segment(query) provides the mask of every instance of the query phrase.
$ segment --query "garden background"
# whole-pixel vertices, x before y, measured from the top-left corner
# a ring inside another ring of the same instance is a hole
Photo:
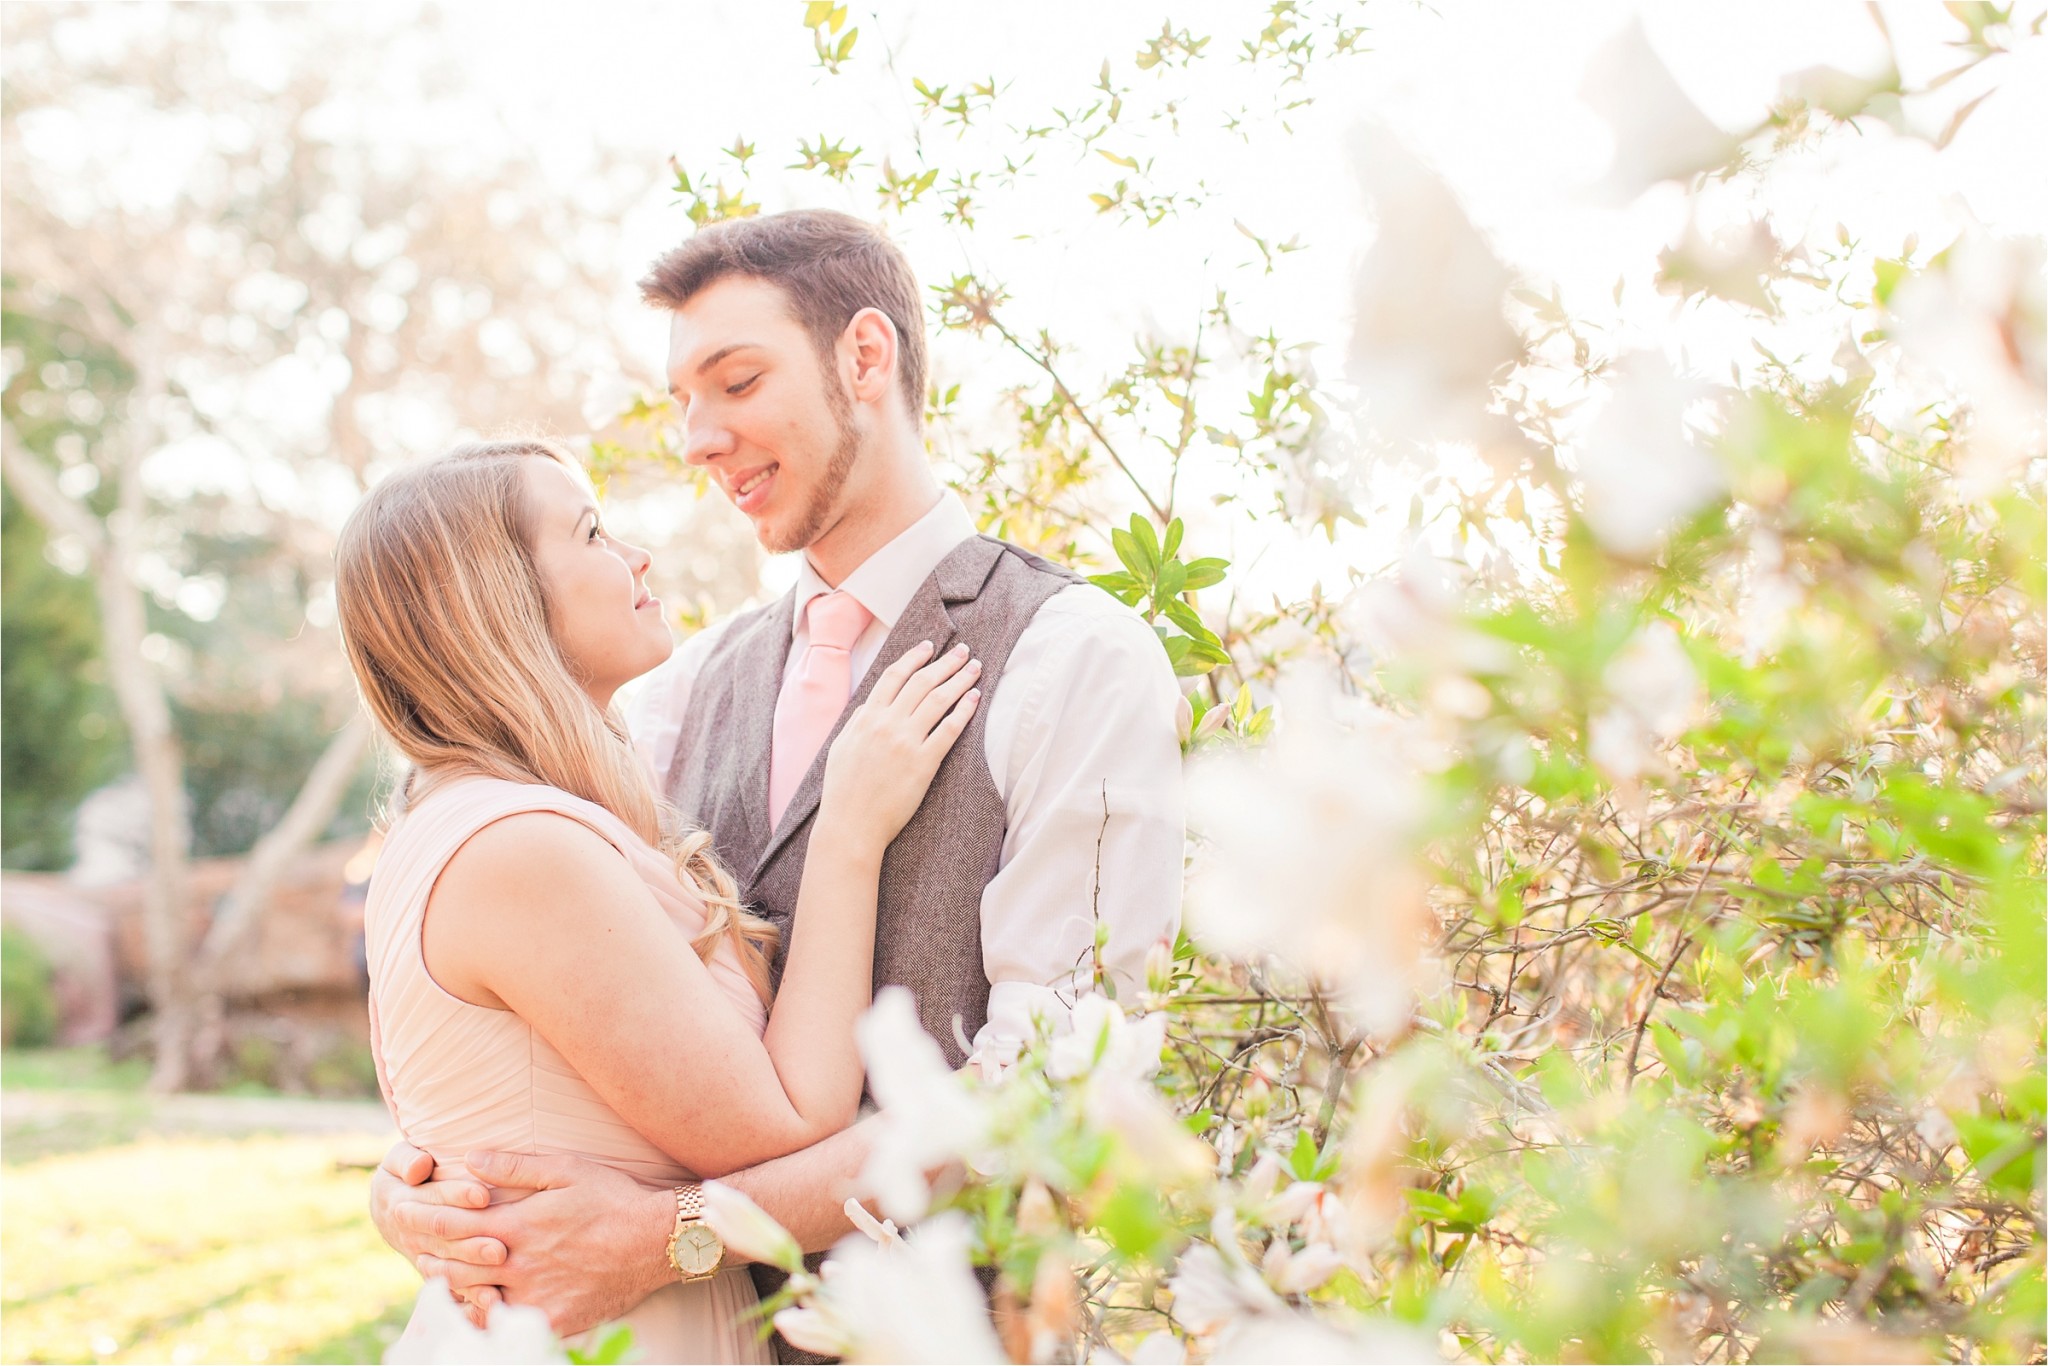
[[[843,6],[754,6],[8,6],[0,15],[4,541],[5,1114],[0,1354],[6,1360],[369,1360],[401,1320],[413,1278],[363,1218],[365,1174],[389,1136],[368,1069],[354,941],[388,767],[359,717],[333,632],[332,538],[363,487],[467,434],[539,428],[577,444],[685,629],[782,590],[795,565],[758,556],[743,521],[680,466],[658,376],[664,321],[635,304],[631,281],[696,223],[803,204],[884,221],[930,288],[932,458],[986,529],[1082,566],[1153,620],[1182,677],[1194,803],[1187,941],[1157,956],[1146,988],[991,1086],[922,1073],[906,1047],[870,1063],[903,1119],[883,1157],[911,1173],[959,1156],[963,1180],[898,1200],[928,1234],[805,1300],[811,1330],[871,1359],[1217,1358],[2040,1360],[2043,1349],[2043,225],[2048,223],[2048,52],[2041,5],[1483,5]],[[931,1312],[971,1259],[998,1268],[1003,1336]]]

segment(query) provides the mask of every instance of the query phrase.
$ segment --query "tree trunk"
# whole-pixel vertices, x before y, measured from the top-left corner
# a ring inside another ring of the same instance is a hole
[[[148,952],[149,993],[155,1013],[156,1059],[149,1086],[156,1091],[182,1090],[189,1077],[187,1065],[193,1020],[187,967],[190,953],[190,908],[186,897],[190,834],[183,780],[182,749],[163,688],[142,653],[146,624],[143,592],[128,570],[121,538],[113,537],[103,549],[94,576],[102,621],[108,674],[131,739],[132,751],[150,803],[150,864],[145,886],[144,921]]]
[[[239,878],[221,902],[197,954],[192,979],[196,1003],[195,1033],[190,1042],[191,1064],[202,1077],[214,1071],[225,1043],[225,994],[229,986],[230,966],[237,952],[250,942],[280,878],[328,825],[357,772],[373,733],[366,718],[358,711],[330,741],[279,822],[256,843]]]
[[[136,423],[125,434],[127,448],[115,468],[118,506],[103,520],[61,490],[47,466],[20,446],[11,425],[0,440],[0,462],[17,497],[55,534],[77,537],[88,552],[101,620],[104,662],[150,804],[150,864],[145,884],[144,920],[148,957],[148,991],[155,1014],[155,1062],[149,1087],[160,1092],[180,1089],[186,1084],[193,1012],[189,987],[190,911],[186,898],[190,835],[183,779],[182,750],[163,685],[142,652],[147,633],[145,593],[130,571],[134,553],[130,540],[143,523],[144,496],[140,480],[140,460],[152,447],[147,423]],[[144,382],[137,393],[156,392]]]

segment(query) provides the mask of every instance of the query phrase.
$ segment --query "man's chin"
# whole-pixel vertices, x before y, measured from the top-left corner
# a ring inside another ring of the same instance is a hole
[[[772,554],[782,554],[805,549],[815,537],[815,533],[796,519],[761,517],[751,519],[757,540],[765,552]]]

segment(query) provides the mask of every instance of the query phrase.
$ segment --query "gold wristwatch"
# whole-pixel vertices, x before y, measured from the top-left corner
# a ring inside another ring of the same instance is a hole
[[[668,1261],[678,1277],[685,1282],[705,1279],[716,1273],[721,1266],[725,1250],[721,1239],[704,1219],[704,1197],[702,1183],[690,1182],[674,1188],[677,1210],[675,1222],[667,1247]]]

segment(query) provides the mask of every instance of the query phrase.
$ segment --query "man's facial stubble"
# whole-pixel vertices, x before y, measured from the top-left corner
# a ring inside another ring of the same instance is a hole
[[[772,554],[807,548],[824,533],[850,477],[860,442],[860,433],[855,423],[851,399],[836,375],[821,356],[819,375],[836,429],[836,443],[826,467],[795,523],[788,533],[778,536],[764,530],[761,543]]]

